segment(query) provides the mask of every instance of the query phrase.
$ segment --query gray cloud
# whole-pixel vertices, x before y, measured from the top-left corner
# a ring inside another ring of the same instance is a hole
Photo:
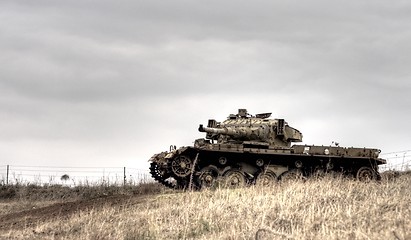
[[[304,133],[306,144],[328,144],[335,139],[347,144],[382,148],[387,151],[403,150],[411,144],[407,134],[411,118],[407,111],[411,105],[408,94],[411,89],[409,66],[411,62],[410,4],[405,0],[393,4],[382,1],[358,1],[354,3],[321,1],[308,2],[294,1],[211,1],[207,2],[177,1],[132,1],[117,3],[110,1],[35,1],[3,1],[0,5],[0,102],[0,141],[3,145],[0,154],[7,163],[24,162],[28,159],[55,159],[60,156],[91,159],[89,163],[94,164],[100,161],[143,165],[153,153],[164,150],[171,144],[188,145],[196,138],[203,136],[195,131],[199,123],[205,123],[208,118],[223,119],[238,108],[245,107],[252,113],[272,111],[276,116],[285,118]],[[20,146],[30,149],[26,154],[17,152]],[[38,150],[52,148],[51,152]]]

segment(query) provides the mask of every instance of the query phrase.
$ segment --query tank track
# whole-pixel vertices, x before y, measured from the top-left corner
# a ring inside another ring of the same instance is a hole
[[[177,187],[176,184],[167,180],[170,177],[165,170],[162,170],[155,160],[150,163],[150,173],[152,178],[158,182],[169,188],[174,189]],[[156,155],[151,159],[157,159],[163,155],[165,154],[161,153]]]
[[[167,176],[163,175],[157,163],[153,162],[151,162],[150,167],[150,173],[153,178],[158,182],[169,188],[174,189],[176,188],[176,184],[174,184],[171,182],[167,181],[167,180],[169,176]]]

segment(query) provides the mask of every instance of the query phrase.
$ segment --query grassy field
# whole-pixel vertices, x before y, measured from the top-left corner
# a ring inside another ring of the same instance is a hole
[[[29,186],[1,186],[0,199],[0,238],[11,239],[411,239],[411,174],[387,175],[379,182],[366,183],[340,178],[310,179],[304,182],[294,181],[277,184],[271,187],[260,187],[254,186],[241,189],[220,189],[189,192],[167,190],[155,184],[122,187],[108,186],[85,186],[72,189],[56,186],[43,187]]]

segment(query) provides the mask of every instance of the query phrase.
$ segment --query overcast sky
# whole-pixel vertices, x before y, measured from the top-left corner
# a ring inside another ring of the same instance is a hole
[[[123,166],[147,168],[149,158],[155,153],[167,150],[170,144],[179,146],[192,145],[195,139],[205,136],[197,130],[199,123],[206,124],[209,118],[223,120],[231,113],[236,113],[238,108],[247,108],[250,113],[272,112],[274,117],[283,118],[304,134],[304,144],[330,145],[333,140],[344,146],[381,148],[383,153],[411,149],[411,3],[407,1],[384,1],[376,0],[342,1],[317,0],[313,1],[154,1],[53,1],[15,1],[1,0],[0,5],[0,165],[93,166]]]

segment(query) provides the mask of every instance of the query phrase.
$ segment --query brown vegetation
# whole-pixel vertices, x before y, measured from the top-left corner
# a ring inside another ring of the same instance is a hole
[[[383,181],[367,183],[341,178],[310,179],[304,182],[298,181],[279,183],[271,187],[260,187],[256,186],[240,189],[222,189],[185,192],[167,190],[155,184],[123,187],[111,186],[89,186],[74,188],[67,188],[59,186],[40,187],[28,186],[1,186],[0,238],[19,239],[23,238],[34,239],[166,239],[411,239],[411,174],[400,173],[395,176],[383,175]]]

